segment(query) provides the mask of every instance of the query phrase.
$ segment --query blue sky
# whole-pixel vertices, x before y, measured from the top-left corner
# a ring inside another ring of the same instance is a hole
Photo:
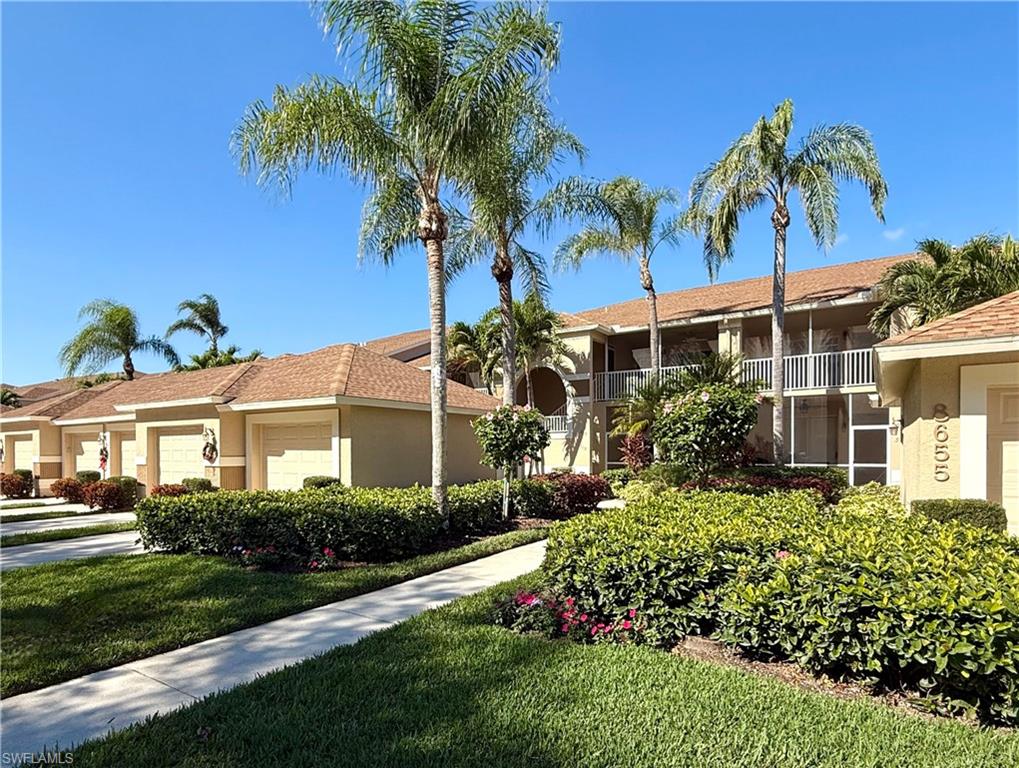
[[[111,297],[134,305],[147,333],[161,333],[174,318],[178,301],[205,291],[219,296],[231,332],[226,341],[272,354],[370,338],[428,325],[424,257],[410,254],[392,268],[356,263],[356,233],[363,192],[342,178],[301,177],[290,201],[282,201],[241,178],[228,151],[229,133],[251,99],[269,96],[274,83],[296,84],[312,73],[342,74],[306,4],[272,3],[4,3],[2,10],[2,379],[16,384],[58,375],[57,351],[77,328],[77,309],[92,298]],[[873,133],[890,190],[884,226],[873,217],[860,187],[843,188],[839,245],[827,255],[813,248],[797,211],[790,234],[790,270],[908,251],[919,237],[961,240],[980,231],[1019,232],[1017,5],[1010,4],[566,4],[551,6],[563,29],[562,64],[551,85],[556,113],[585,141],[590,154],[583,173],[602,178],[624,173],[686,190],[693,175],[778,101],[789,96],[796,104],[796,136],[818,122],[857,121]],[[553,304],[562,310],[577,310],[639,295],[636,266],[598,259],[578,272],[553,277]],[[772,232],[764,211],[744,221],[735,261],[722,270],[723,281],[769,273]],[[659,292],[706,283],[699,244],[688,239],[678,250],[657,255],[654,269]],[[474,319],[497,299],[487,268],[479,267],[449,289],[449,319]],[[181,353],[200,352],[199,340],[179,336]],[[141,370],[158,369],[155,359],[136,360]],[[540,247],[550,255],[563,230]]]

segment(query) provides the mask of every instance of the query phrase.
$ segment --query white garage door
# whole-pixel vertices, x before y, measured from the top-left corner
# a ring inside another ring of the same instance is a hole
[[[202,455],[203,443],[201,427],[189,427],[160,430],[157,437],[159,477],[158,482],[162,484],[180,483],[183,478],[205,477],[205,465]]]
[[[20,469],[33,470],[33,446],[32,439],[29,435],[28,437],[15,438],[13,455],[14,459],[14,469]]]
[[[70,441],[71,449],[71,463],[75,472],[82,471],[99,471],[99,444],[97,438],[91,436],[71,435]]]
[[[277,425],[263,427],[263,448],[265,456],[265,469],[266,487],[270,489],[296,489],[301,487],[305,478],[314,475],[335,475],[332,458],[331,442],[331,427],[329,423],[313,424]]]
[[[120,452],[121,460],[120,475],[136,477],[136,445],[134,432],[132,432],[120,438]]]

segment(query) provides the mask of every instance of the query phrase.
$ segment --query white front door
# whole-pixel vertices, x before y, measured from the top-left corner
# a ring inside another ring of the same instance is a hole
[[[987,428],[988,450],[987,483],[987,499],[1000,503],[1005,508],[1010,534],[1019,535],[1019,389],[988,388]]]
[[[202,452],[204,445],[201,426],[160,429],[157,436],[158,459],[158,484],[178,484],[185,478],[201,478],[205,476]]]
[[[332,429],[330,423],[308,423],[310,424],[268,425],[263,427],[262,442],[265,464],[265,480],[267,489],[296,489],[301,487],[305,478],[315,475],[334,475],[332,455]]]

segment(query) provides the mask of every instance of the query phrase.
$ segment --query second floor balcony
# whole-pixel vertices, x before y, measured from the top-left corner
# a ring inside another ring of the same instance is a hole
[[[789,392],[806,390],[869,386],[875,385],[872,348],[786,356],[784,360],[784,390]],[[651,379],[651,369],[639,369],[595,373],[595,400],[600,401],[617,401],[635,393]],[[745,359],[742,363],[742,380],[757,382],[759,391],[766,392],[771,390],[772,359],[768,358]],[[662,369],[663,378],[676,375],[683,370],[693,366],[669,366]]]

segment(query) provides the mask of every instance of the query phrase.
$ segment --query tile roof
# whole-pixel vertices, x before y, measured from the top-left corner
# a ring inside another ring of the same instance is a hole
[[[921,326],[883,341],[875,346],[888,347],[976,339],[989,339],[1007,337],[1019,338],[1019,290],[974,306],[957,313]]]
[[[300,400],[322,397],[344,397],[428,405],[430,401],[430,375],[425,371],[354,344],[343,344],[328,347],[304,354],[290,354],[222,367],[192,371],[154,374],[133,382],[117,382],[118,386],[98,392],[56,415],[66,419],[98,419],[122,414],[115,406],[162,403],[220,396],[224,402],[238,404]],[[482,411],[497,407],[499,403],[496,399],[450,380],[448,384],[448,402],[450,407]]]
[[[658,294],[658,313],[660,323],[762,309],[771,307],[772,277],[766,276]],[[873,288],[888,267],[900,261],[918,257],[912,253],[787,273],[786,288],[786,306],[844,298]],[[646,298],[641,298],[570,314],[562,313],[566,328],[592,323],[624,327],[648,325]]]

